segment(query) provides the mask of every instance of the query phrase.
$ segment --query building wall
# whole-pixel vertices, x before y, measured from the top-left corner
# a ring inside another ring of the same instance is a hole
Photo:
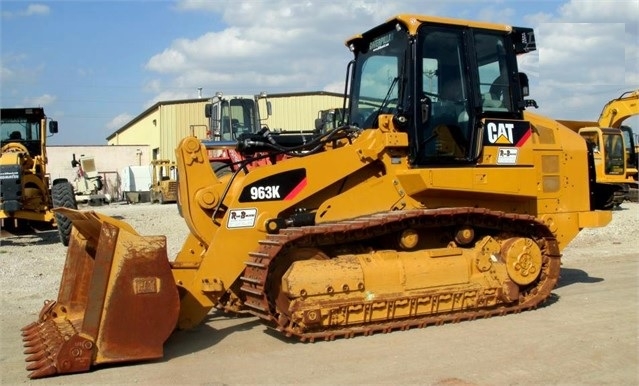
[[[150,154],[149,159],[167,159],[175,162],[175,150],[181,140],[187,136],[194,136],[205,139],[209,130],[209,123],[205,115],[205,105],[210,102],[210,98],[195,99],[159,102],[145,111],[107,138],[108,145],[131,145],[144,144],[148,146]],[[318,116],[319,110],[342,107],[343,101],[341,94],[322,92],[309,92],[307,93],[272,94],[266,99],[271,103],[272,115],[262,120],[262,124],[275,131],[310,131],[315,129],[315,120]],[[261,99],[259,108],[261,117],[266,116],[266,106],[263,98]]]
[[[160,138],[158,126],[161,122],[158,109],[155,109],[144,116],[143,116],[129,129],[117,132],[107,141],[108,145],[133,145],[143,143],[153,147],[158,145]]]
[[[270,102],[271,106],[271,115],[261,123],[267,125],[271,131],[310,131],[315,129],[315,120],[318,116],[319,110],[342,107],[343,103],[343,97],[338,94],[322,93],[310,94],[290,95],[285,94],[279,95],[269,95],[266,100]],[[262,117],[266,116],[266,107],[264,99],[260,99],[259,104],[260,113]]]
[[[182,101],[159,103],[155,108],[148,110],[131,123],[124,130],[120,129],[108,139],[108,145],[131,145],[143,143],[150,148],[150,159],[167,159],[175,161],[175,149],[183,137],[193,135],[199,138],[205,138],[208,131],[208,123],[204,111],[208,99]]]
[[[128,166],[150,165],[151,155],[149,146],[144,144],[136,145],[106,146],[47,146],[47,160],[48,158],[47,171],[51,181],[58,178],[65,178],[73,184],[76,179],[77,173],[77,168],[73,168],[71,164],[74,153],[77,161],[82,156],[93,157],[98,174],[103,177],[104,187],[104,193],[110,194],[112,198],[117,200],[122,198],[121,185],[121,174],[123,169]]]
[[[175,150],[182,139],[188,136],[195,136],[202,139],[207,138],[208,126],[208,120],[205,116],[205,104],[209,102],[207,98],[200,101],[188,103],[161,105],[159,109],[160,125],[158,142],[150,144],[152,149],[157,149],[158,156],[157,159],[167,159],[175,161]]]

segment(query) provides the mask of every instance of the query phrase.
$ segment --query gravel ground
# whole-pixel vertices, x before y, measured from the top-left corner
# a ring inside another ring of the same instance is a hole
[[[54,296],[63,267],[66,248],[59,243],[57,231],[52,230],[26,235],[0,238],[0,257],[9,255],[13,258],[0,260],[0,272],[3,289],[10,291],[21,291],[20,279],[24,279],[24,274],[37,281],[29,284],[35,286],[42,295],[50,294]],[[87,207],[83,209],[93,210],[124,220],[140,233],[144,235],[163,235],[167,236],[168,255],[170,260],[178,253],[189,231],[185,223],[178,213],[176,204],[156,205],[145,203],[132,205],[115,203],[107,206],[95,207]],[[582,253],[587,253],[590,246],[602,244],[609,245],[612,250],[626,247],[639,249],[637,243],[621,243],[625,240],[638,240],[636,232],[639,227],[639,203],[626,202],[613,212],[613,219],[608,226],[601,228],[584,229],[569,245],[564,251],[565,258],[569,259],[575,249]],[[32,292],[34,288],[24,288]]]
[[[60,278],[63,268],[66,248],[59,243],[57,231],[53,230],[27,235],[3,237],[0,241],[0,282],[2,287],[0,350],[0,363],[2,370],[0,377],[0,384],[23,383],[27,381],[22,354],[16,350],[19,342],[18,327],[35,320],[44,300],[56,298]],[[595,264],[612,257],[611,264],[620,263],[627,269],[636,270],[636,258],[639,245],[636,233],[639,228],[639,204],[626,202],[614,212],[612,222],[604,228],[583,230],[564,251],[563,263],[567,273],[562,271],[562,277],[567,274],[570,281],[578,283],[576,275],[583,271],[571,267],[593,267],[592,271],[610,269]],[[138,204],[133,205],[121,204],[112,204],[104,207],[88,208],[126,221],[143,235],[167,235],[169,259],[176,255],[189,230],[179,215],[175,204],[164,205]],[[634,376],[626,374],[627,365],[620,365],[624,371],[617,374],[617,378],[606,378],[607,369],[603,369],[601,375],[603,380],[619,379],[622,384],[628,380],[636,380],[636,361],[637,289],[636,272],[624,272],[626,276],[630,275],[630,288],[626,288],[625,305],[625,312],[630,312],[628,322],[635,333],[630,333],[630,342],[625,342],[634,353],[634,358],[629,361],[635,364],[635,369],[630,371]],[[277,350],[289,350],[294,357],[302,351],[311,356],[312,349],[307,353],[304,345],[289,345],[281,346],[281,341],[267,336],[262,349],[267,350],[271,345],[278,346]],[[562,296],[566,296],[564,303],[547,307],[552,312],[567,312],[571,296],[581,300],[580,291],[573,295],[572,291],[581,287],[564,287],[559,289]],[[56,383],[73,379],[77,380],[74,384],[84,384],[93,382],[89,375],[78,375],[73,378],[58,379]],[[236,337],[240,343],[246,338],[246,345],[254,345],[253,340],[264,339],[259,331],[258,339],[248,333],[242,338]],[[190,355],[181,354],[172,360],[163,364],[180,363],[185,364]],[[245,373],[243,378],[231,378],[236,384],[239,379],[249,383],[263,383]],[[282,382],[309,383],[301,379],[287,378],[274,378]],[[483,377],[489,384],[500,383],[500,378]],[[579,366],[591,366],[586,362],[575,362],[575,371],[581,371]],[[121,383],[115,378],[104,378],[103,383]],[[479,322],[472,322],[464,331],[472,331]],[[143,379],[153,379],[153,371],[146,373],[147,378],[140,378],[140,382],[144,383]],[[366,345],[377,344],[375,339],[365,338]],[[481,369],[477,369],[471,374],[476,374],[477,379],[482,379]],[[517,322],[517,316],[513,317],[496,319]],[[109,377],[108,369],[97,373],[104,377]],[[218,322],[217,327],[229,323],[240,323],[230,321]],[[259,323],[249,325],[254,329],[260,329]],[[372,375],[379,363],[372,363]],[[628,336],[624,335],[618,341],[628,340]],[[341,382],[353,383],[346,378],[342,378]],[[159,379],[159,383],[166,383],[166,379]],[[182,350],[181,345],[171,350]],[[346,350],[357,345],[350,344]],[[606,350],[610,350],[606,343],[604,343]],[[575,338],[574,342],[579,343],[579,338]],[[453,337],[461,332],[453,332]],[[336,342],[334,347],[342,347]],[[226,350],[236,350],[232,346]],[[202,361],[210,361],[205,356]],[[350,379],[355,383],[361,383],[354,379]],[[523,385],[528,382],[515,382]],[[218,378],[220,382],[228,379]],[[603,355],[614,353],[607,351]],[[552,382],[553,378],[544,378]],[[446,329],[439,330],[445,334]],[[603,319],[602,323],[610,323]],[[607,279],[610,284],[615,282]],[[539,324],[545,324],[542,319]],[[424,377],[423,383],[428,383]],[[575,310],[582,309],[576,306]]]

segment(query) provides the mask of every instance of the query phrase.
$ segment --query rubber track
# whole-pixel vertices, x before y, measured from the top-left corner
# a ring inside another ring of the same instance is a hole
[[[241,289],[246,296],[245,304],[253,314],[261,318],[263,322],[288,336],[295,336],[304,341],[313,341],[317,339],[332,340],[338,337],[352,337],[356,335],[369,335],[376,332],[386,332],[466,320],[470,320],[525,311],[536,307],[549,297],[559,278],[560,264],[560,255],[557,241],[551,231],[541,222],[533,216],[500,212],[483,209],[463,207],[465,208],[451,208],[385,212],[344,221],[311,226],[282,229],[279,234],[271,234],[261,241],[259,249],[249,254],[251,259],[247,262]],[[265,291],[269,274],[269,267],[284,247],[316,247],[368,239],[409,227],[415,226],[439,228],[469,224],[476,228],[488,228],[498,232],[511,232],[532,238],[538,242],[542,251],[542,271],[535,287],[522,291],[519,300],[511,304],[461,311],[348,326],[317,331],[302,331],[300,326],[291,324],[286,317],[280,318]]]

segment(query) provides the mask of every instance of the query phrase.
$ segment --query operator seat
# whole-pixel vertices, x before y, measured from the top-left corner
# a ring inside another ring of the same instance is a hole
[[[483,106],[489,110],[498,111],[509,111],[510,101],[507,78],[504,74],[499,76],[492,82],[488,93],[483,95]]]
[[[440,94],[440,102],[438,107],[439,111],[436,118],[433,123],[434,129],[434,133],[437,137],[437,144],[438,154],[459,157],[463,157],[467,147],[467,139],[469,115],[466,109],[464,94],[461,79],[457,78],[451,78],[443,84]]]

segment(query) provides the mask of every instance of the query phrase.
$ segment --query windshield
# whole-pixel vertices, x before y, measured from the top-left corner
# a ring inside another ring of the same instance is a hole
[[[622,175],[625,171],[624,169],[625,165],[624,161],[625,155],[625,151],[621,134],[610,134],[604,133],[603,138],[605,150],[605,158],[604,162],[605,166],[605,173],[613,175]]]
[[[8,142],[23,141],[35,141],[39,142],[40,138],[40,120],[35,117],[21,117],[17,118],[11,117],[2,117],[0,121],[0,138],[3,144]]]
[[[361,52],[356,53],[357,56],[351,101],[352,105],[351,124],[364,128],[369,128],[376,125],[376,117],[381,113],[393,113],[396,109],[403,91],[403,85],[400,80],[404,75],[404,59],[408,45],[406,32],[393,30],[382,34],[369,41]]]
[[[256,112],[254,100],[243,98],[236,98],[229,101],[223,101],[221,112],[221,136],[223,140],[236,140],[239,135],[247,133],[252,133],[256,132]]]
[[[0,116],[0,147],[10,143],[19,143],[25,147],[31,156],[41,155],[42,151],[44,138],[40,138],[44,130],[41,131],[41,122],[45,122],[43,115],[31,112],[34,109],[2,109]]]

